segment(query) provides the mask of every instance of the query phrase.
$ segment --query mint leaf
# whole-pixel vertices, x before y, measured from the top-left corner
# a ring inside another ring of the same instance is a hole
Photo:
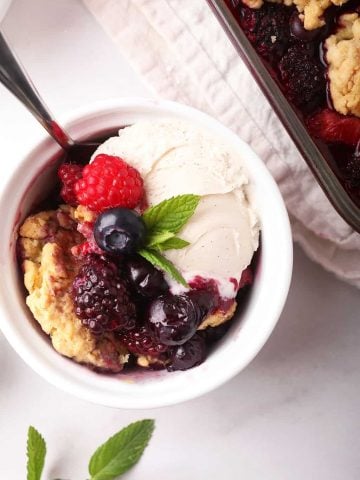
[[[162,242],[161,244],[157,245],[157,249],[161,251],[169,250],[174,249],[181,249],[191,244],[189,242],[178,237],[174,236],[174,237],[168,239]]]
[[[184,286],[188,288],[189,287],[186,281],[181,274],[171,262],[158,252],[154,250],[146,249],[140,249],[137,253],[147,260],[153,265],[159,268],[167,273],[171,276],[178,282]]]
[[[182,285],[188,287],[187,283],[181,274],[172,263],[163,256],[160,252],[172,249],[181,249],[189,245],[187,241],[175,236],[192,216],[201,199],[200,195],[186,194],[170,198],[146,210],[142,216],[148,232],[144,248],[137,252],[155,266],[166,272]]]
[[[90,460],[89,465],[89,472],[91,476],[91,480],[111,480],[124,473],[137,463],[142,455],[152,435],[154,428],[154,421],[146,419],[141,421],[134,422],[111,437],[95,451]]]
[[[44,465],[45,461],[46,451],[46,443],[41,435],[34,427],[30,426],[28,430],[27,445],[27,480],[40,480]]]
[[[173,233],[166,231],[154,231],[149,234],[146,239],[146,246],[147,248],[151,248],[165,242],[173,237],[174,237],[174,233]]]
[[[179,232],[181,229],[192,216],[201,198],[199,195],[187,194],[173,197],[162,202],[146,210],[142,217],[149,232],[153,230],[170,232],[175,234]]]

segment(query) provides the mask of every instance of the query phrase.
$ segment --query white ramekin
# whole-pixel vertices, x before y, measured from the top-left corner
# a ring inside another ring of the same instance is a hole
[[[236,318],[230,331],[220,342],[202,365],[184,372],[148,371],[132,374],[111,376],[95,373],[56,353],[46,336],[42,334],[35,324],[24,300],[25,295],[16,260],[16,234],[19,224],[23,220],[38,197],[51,185],[56,165],[56,157],[60,149],[47,137],[31,151],[14,172],[0,198],[0,263],[1,267],[0,286],[0,327],[10,343],[27,364],[51,383],[62,389],[79,397],[96,403],[119,408],[143,408],[158,407],[177,403],[199,396],[219,386],[241,371],[261,349],[277,322],[287,297],[292,271],[292,242],[288,216],[280,193],[275,182],[262,162],[250,147],[229,130],[212,118],[201,112],[186,106],[166,101],[137,99],[125,99],[114,102],[97,104],[69,115],[66,127],[74,138],[78,139],[133,123],[141,119],[155,119],[161,117],[176,117],[189,120],[219,135],[241,153],[253,186],[252,194],[261,222],[261,255],[250,299],[240,318]]]

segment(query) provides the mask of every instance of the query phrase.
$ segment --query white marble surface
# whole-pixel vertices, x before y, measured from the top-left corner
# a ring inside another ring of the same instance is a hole
[[[307,259],[299,250],[295,249],[294,275],[289,298],[278,325],[264,349],[246,370],[220,389],[197,400],[173,407],[149,411],[119,411],[89,404],[56,390],[30,370],[19,358],[0,333],[0,479],[19,480],[25,478],[25,440],[28,424],[36,426],[47,438],[49,451],[44,478],[85,479],[87,460],[95,447],[112,433],[132,420],[147,417],[156,418],[157,428],[153,440],[141,462],[126,478],[189,480],[209,479],[276,480],[358,480],[360,476],[359,440],[360,420],[359,405],[360,383],[360,297],[358,291],[340,282]],[[92,101],[118,96],[151,94],[121,57],[81,4],[75,0],[15,0],[3,27],[49,105],[59,118],[68,110]],[[0,88],[0,188],[29,145],[42,131],[24,110],[4,89]]]

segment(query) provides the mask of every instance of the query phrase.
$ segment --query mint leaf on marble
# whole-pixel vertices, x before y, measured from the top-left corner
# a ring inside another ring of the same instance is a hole
[[[45,461],[46,451],[46,444],[44,439],[42,436],[34,427],[30,426],[28,430],[27,445],[27,480],[40,480],[42,473]]]
[[[137,463],[141,457],[152,435],[154,428],[154,421],[147,419],[132,423],[111,437],[95,451],[90,460],[89,465],[89,472],[91,476],[90,480],[112,480],[124,473]]]

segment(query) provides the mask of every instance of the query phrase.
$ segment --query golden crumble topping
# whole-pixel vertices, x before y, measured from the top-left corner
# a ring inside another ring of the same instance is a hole
[[[339,6],[347,2],[349,0],[265,0],[274,3],[281,3],[287,6],[295,5],[300,13],[300,18],[303,20],[305,29],[312,30],[320,27],[324,25],[323,15],[328,8],[333,5]],[[260,8],[264,4],[264,0],[244,0],[243,1],[249,8]]]
[[[199,327],[198,330],[203,330],[209,327],[216,327],[224,323],[232,318],[235,312],[237,304],[235,300],[234,301],[228,310],[225,312],[219,310],[212,314],[207,316],[203,321]]]
[[[77,220],[87,221],[93,214],[82,207],[77,209],[67,206],[61,206],[56,210],[41,212],[30,216],[25,220],[19,231],[19,244],[23,270],[25,286],[29,293],[26,302],[36,320],[44,331],[50,336],[53,346],[59,353],[80,363],[84,363],[100,369],[119,371],[128,358],[128,353],[111,334],[98,340],[83,324],[75,313],[71,290],[72,282],[80,267],[80,263],[71,253],[71,248],[85,240],[77,230]]]
[[[354,115],[360,118],[360,16],[356,13],[345,14],[340,17],[340,27],[335,34],[330,36],[326,41],[326,57],[328,64],[328,74],[331,96],[334,107],[339,113],[346,115]]]

